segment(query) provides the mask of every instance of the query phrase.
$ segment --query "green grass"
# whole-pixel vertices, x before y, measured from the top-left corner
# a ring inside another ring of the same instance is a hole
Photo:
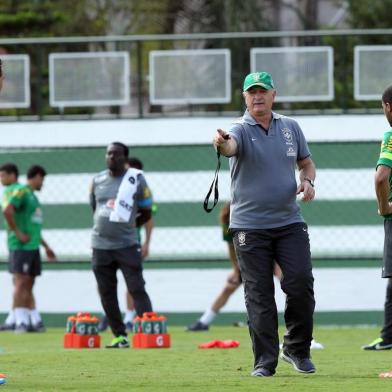
[[[7,374],[7,384],[3,387],[5,391],[152,391],[156,392],[211,391],[237,392],[244,391],[329,391],[333,392],[348,391],[392,391],[392,379],[378,379],[378,373],[392,369],[392,351],[378,352],[363,352],[359,347],[378,337],[379,328],[319,328],[315,330],[315,337],[326,346],[325,350],[312,351],[313,359],[317,367],[317,373],[313,375],[301,375],[294,371],[290,365],[280,361],[275,376],[267,379],[250,377],[253,360],[247,328],[223,327],[213,326],[208,333],[185,333],[181,327],[171,327],[172,347],[168,349],[155,349],[141,350],[127,349],[121,350],[91,349],[67,350],[62,348],[63,329],[51,328],[46,334],[32,334],[16,335],[11,332],[1,332],[0,337],[0,372]],[[226,350],[199,350],[197,344],[214,339],[238,339],[241,344],[239,348]],[[102,344],[110,342],[112,335],[106,333],[102,335]]]

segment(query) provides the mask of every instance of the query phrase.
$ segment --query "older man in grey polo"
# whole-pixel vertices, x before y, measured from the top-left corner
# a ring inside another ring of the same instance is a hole
[[[275,259],[283,271],[281,286],[286,295],[285,321],[287,329],[280,358],[293,365],[294,369],[302,373],[314,373],[315,368],[310,358],[310,345],[312,341],[314,302],[313,280],[308,232],[295,197],[302,192],[304,202],[313,200],[315,193],[314,188],[315,170],[305,138],[297,122],[290,118],[271,112],[276,93],[271,75],[266,72],[248,74],[244,81],[243,94],[247,108],[242,118],[234,124],[228,134],[218,128],[214,138],[214,144],[224,156],[230,157],[231,183],[231,213],[230,226],[243,280],[250,332],[255,360],[252,376],[266,377],[274,375],[278,360],[279,347],[277,311],[274,295],[273,268]],[[299,186],[296,182],[295,167],[299,170]]]

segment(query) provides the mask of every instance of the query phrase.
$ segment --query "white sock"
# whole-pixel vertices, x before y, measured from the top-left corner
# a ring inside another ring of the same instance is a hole
[[[200,317],[199,321],[204,324],[207,325],[208,325],[213,321],[216,316],[216,314],[213,310],[209,309],[204,312],[204,314]]]
[[[32,325],[36,325],[42,321],[41,315],[37,309],[31,309],[30,312],[30,317],[31,323]]]
[[[27,327],[29,324],[29,309],[27,308],[15,308],[14,311],[15,315],[16,325],[18,325],[25,324]]]
[[[125,314],[124,319],[124,323],[133,322],[133,318],[134,319],[136,315],[136,311],[133,309],[134,310],[130,310],[128,309]]]
[[[8,315],[5,321],[5,324],[10,325],[15,324],[15,317],[14,310],[11,310],[8,314]]]

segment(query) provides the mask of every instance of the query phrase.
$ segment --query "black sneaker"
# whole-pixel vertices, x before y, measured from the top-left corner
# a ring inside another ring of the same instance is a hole
[[[130,346],[128,338],[125,336],[119,336],[114,338],[113,339],[111,343],[112,344],[106,345],[106,348],[129,348]]]
[[[388,350],[392,349],[392,342],[388,341],[386,341],[382,338],[378,338],[369,344],[361,347],[364,350],[372,350],[376,351],[381,350]]]
[[[309,357],[298,357],[294,355],[289,353],[287,350],[283,349],[281,354],[280,357],[285,361],[293,365],[294,369],[299,372],[302,373],[315,373],[316,369]]]
[[[0,331],[10,331],[15,330],[15,323],[9,324],[5,323],[0,325]]]
[[[39,323],[35,324],[30,324],[28,328],[28,332],[34,332],[41,333],[46,332],[46,328],[41,320]]]
[[[98,326],[98,330],[99,332],[103,332],[107,330],[109,325],[108,322],[108,320],[106,316],[103,316],[100,320]]]
[[[186,327],[186,331],[207,331],[209,330],[209,326],[203,323],[199,320],[194,323]]]
[[[274,375],[276,373],[264,367],[257,367],[259,368],[255,368],[251,373],[251,376],[258,377],[270,377]]]

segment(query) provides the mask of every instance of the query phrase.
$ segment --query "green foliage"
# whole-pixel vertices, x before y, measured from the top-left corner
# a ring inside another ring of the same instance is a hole
[[[350,36],[332,36],[323,38],[326,45],[330,45],[334,48],[335,82],[335,106],[343,109],[380,108],[380,103],[375,101],[356,101],[353,96],[353,91],[354,87],[353,76],[354,47],[357,45],[388,45],[392,44],[392,36],[388,35],[354,35]],[[349,0],[348,19],[349,27],[355,29],[391,28],[390,16],[390,12],[392,5],[392,0],[375,1],[373,0]]]
[[[317,28],[312,17],[318,6],[318,2],[311,0],[296,2],[272,0],[249,0],[245,1],[231,0],[151,0],[147,1],[133,0],[68,0],[64,1],[48,0],[1,0],[0,5],[0,35],[5,38],[25,37],[88,36],[217,32],[270,31],[279,29],[279,12],[290,11],[300,20],[304,28]],[[132,72],[135,86],[138,71],[143,79],[142,93],[145,94],[148,86],[146,78],[148,71],[148,53],[152,49],[229,48],[232,54],[232,102],[224,106],[224,111],[237,111],[242,109],[241,85],[243,77],[250,71],[249,48],[279,46],[284,42],[273,38],[261,38],[193,41],[147,41],[142,44],[142,69],[138,70],[136,50],[136,44],[103,43],[62,45],[6,45],[3,50],[7,53],[25,53],[31,56],[32,94],[31,114],[55,114],[58,110],[48,107],[47,56],[50,52],[122,49],[131,52]],[[293,38],[293,45],[331,45],[334,49],[335,71],[335,100],[331,102],[320,102],[281,104],[275,105],[278,110],[320,109],[342,109],[379,108],[379,102],[359,102],[353,99],[353,47],[358,44],[377,45],[392,44],[392,36],[354,36],[342,36]],[[392,0],[348,0],[349,28],[389,28]],[[195,110],[220,111],[223,107],[210,105],[196,105]],[[69,109],[66,113],[92,113],[94,108]],[[23,110],[2,111],[1,114],[25,114]],[[160,111],[160,107],[154,107],[149,110]]]
[[[64,23],[66,19],[65,15],[55,7],[53,1],[42,1],[38,2],[24,1],[4,1],[0,6],[0,34],[4,37],[37,36],[50,36],[54,27],[59,24]]]
[[[391,23],[390,12],[392,8],[392,0],[384,0],[380,1],[374,0],[349,0],[349,22],[352,28],[367,28],[371,29],[378,28],[391,28]]]

